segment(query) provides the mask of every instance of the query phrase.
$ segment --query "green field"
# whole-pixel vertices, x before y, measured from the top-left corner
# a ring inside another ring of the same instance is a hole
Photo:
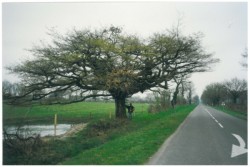
[[[85,165],[89,164],[116,165],[143,164],[148,161],[149,157],[154,154],[167,137],[171,135],[186,117],[195,107],[194,105],[178,106],[174,109],[169,109],[169,110],[153,114],[149,114],[147,111],[148,104],[133,104],[135,107],[135,113],[132,120],[118,120],[114,119],[114,103],[87,102],[65,105],[36,106],[30,107],[16,107],[4,105],[3,108],[3,116],[4,122],[13,123],[21,118],[25,120],[30,120],[27,122],[36,123],[42,121],[42,120],[47,123],[53,122],[53,117],[56,112],[58,115],[58,122],[69,121],[88,122],[87,128],[79,132],[76,136],[61,140],[57,139],[45,142],[41,147],[30,155],[26,155],[10,152],[4,150],[3,160],[4,164],[61,164],[74,165],[72,164]],[[112,117],[110,120],[110,111],[112,111]]]
[[[56,114],[58,115],[58,119],[59,123],[66,123],[88,122],[91,118],[91,120],[95,119],[106,118],[113,118],[115,114],[114,112],[115,108],[115,104],[111,102],[106,103],[104,102],[83,102],[81,103],[76,103],[64,105],[34,105],[26,106],[20,107],[22,106],[17,106],[3,105],[3,118],[4,124],[25,124],[30,123],[32,124],[49,123],[53,124],[54,116]],[[138,113],[147,112],[148,103],[135,103],[135,114]]]

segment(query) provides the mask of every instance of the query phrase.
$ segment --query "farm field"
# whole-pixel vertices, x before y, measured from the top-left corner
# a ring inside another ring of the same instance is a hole
[[[171,109],[157,113],[151,114],[147,113],[148,104],[140,103],[134,103],[135,109],[135,113],[132,120],[120,120],[114,119],[114,103],[90,102],[77,103],[66,105],[59,105],[24,107],[3,106],[3,116],[4,122],[13,123],[21,118],[24,120],[28,119],[30,124],[42,123],[53,123],[53,117],[56,112],[58,115],[58,122],[69,122],[76,123],[83,122],[88,123],[87,127],[73,136],[62,140],[57,138],[48,141],[44,141],[39,145],[39,149],[35,149],[31,152],[23,154],[18,153],[14,153],[4,147],[3,152],[3,164],[20,164],[24,165],[29,164],[33,165],[36,164],[59,164],[74,165],[72,164],[83,165],[91,164],[98,165],[117,165],[144,164],[149,158],[157,150],[167,137],[171,135],[186,117],[195,107],[196,105],[178,106],[174,109]],[[19,121],[20,124],[26,121]],[[110,110],[112,114],[110,119]]]
[[[29,123],[32,124],[49,123],[53,124],[54,116],[56,113],[58,116],[58,123],[70,123],[87,122],[91,119],[110,118],[114,117],[115,104],[112,102],[83,102],[81,103],[75,103],[64,105],[38,105],[36,104],[28,106],[17,106],[3,105],[3,118],[4,124],[25,124]],[[136,110],[135,109],[135,114],[145,112],[147,112],[148,103],[136,103],[132,105],[134,105]]]

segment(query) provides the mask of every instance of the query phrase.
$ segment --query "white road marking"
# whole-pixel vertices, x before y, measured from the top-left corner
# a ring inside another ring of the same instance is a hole
[[[205,110],[214,120],[221,128],[225,128],[223,126],[212,114],[205,108]]]
[[[243,141],[242,137],[236,134],[232,134],[238,141],[239,142],[239,146],[233,144],[232,146],[231,157],[232,158],[233,158],[246,153],[248,152],[248,149],[246,148],[246,144],[244,140]],[[215,121],[221,128],[224,128],[222,124],[216,119],[215,118],[205,107],[204,109]]]
[[[224,128],[221,124],[217,122],[221,128]]]
[[[238,141],[240,145],[238,146],[233,144],[232,147],[231,158],[247,153],[248,149],[247,151],[247,148],[245,148],[246,145],[244,139],[243,141],[242,137],[236,134],[232,134]]]

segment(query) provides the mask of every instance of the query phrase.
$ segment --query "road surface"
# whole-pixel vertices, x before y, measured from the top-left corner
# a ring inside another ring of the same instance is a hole
[[[167,139],[159,150],[149,160],[148,165],[247,165],[247,121],[243,120],[237,118],[203,105],[199,105],[194,109],[171,137]],[[235,148],[233,150],[233,144]]]

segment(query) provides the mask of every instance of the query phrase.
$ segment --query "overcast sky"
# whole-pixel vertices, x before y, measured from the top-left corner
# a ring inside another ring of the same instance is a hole
[[[25,49],[29,49],[35,44],[39,44],[39,40],[49,41],[49,36],[47,35],[48,29],[53,28],[62,33],[69,31],[74,27],[78,29],[85,28],[90,28],[94,29],[111,25],[122,26],[124,30],[129,33],[135,33],[143,37],[147,37],[155,32],[160,32],[170,28],[177,24],[178,18],[181,18],[181,27],[183,34],[187,35],[197,32],[201,32],[204,34],[203,45],[206,50],[213,53],[215,58],[219,58],[221,62],[215,65],[212,72],[193,74],[191,79],[195,85],[196,93],[200,96],[205,86],[213,82],[220,82],[237,77],[241,79],[247,79],[247,72],[239,63],[244,61],[241,55],[248,45],[247,40],[247,2],[163,2],[125,2],[73,3],[5,3],[2,4],[2,39],[2,50],[3,48],[2,63],[3,67],[7,66],[14,65],[22,60],[30,57],[30,53]],[[3,68],[2,78],[13,82],[17,80],[17,76],[9,75],[4,68]]]

